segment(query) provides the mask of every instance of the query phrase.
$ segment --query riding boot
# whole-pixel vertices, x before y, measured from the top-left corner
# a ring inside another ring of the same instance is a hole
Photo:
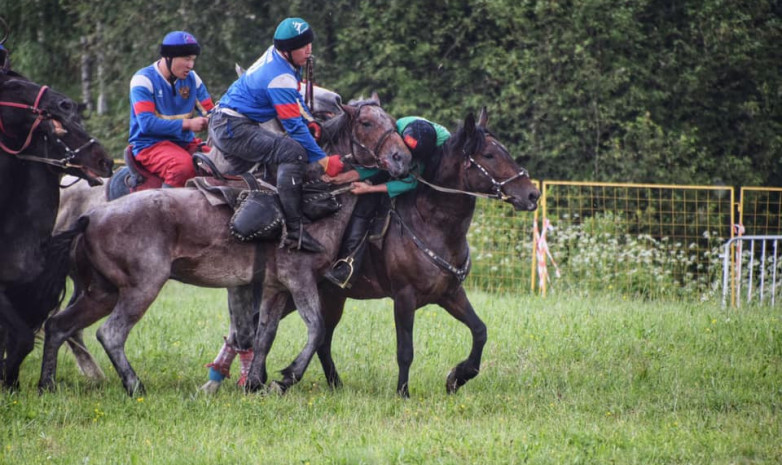
[[[348,228],[342,243],[340,251],[339,258],[326,273],[324,277],[341,288],[349,288],[351,279],[360,273],[360,268],[366,247],[366,237],[368,228],[372,218],[357,216],[352,216],[349,223]]]
[[[285,219],[287,232],[286,244],[291,248],[308,252],[320,253],[325,250],[321,244],[304,230],[303,225],[301,207],[303,176],[305,168],[304,164],[284,163],[278,166],[277,177],[277,185],[279,197]]]

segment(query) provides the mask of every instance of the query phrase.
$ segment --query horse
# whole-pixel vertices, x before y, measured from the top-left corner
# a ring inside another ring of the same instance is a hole
[[[83,127],[78,105],[64,95],[35,83],[12,71],[0,74],[0,216],[3,227],[0,231],[0,325],[6,334],[0,355],[5,354],[0,367],[3,385],[17,388],[20,364],[33,349],[35,333],[58,304],[64,292],[67,269],[61,265],[68,248],[67,237],[56,240],[50,239],[59,201],[59,180],[66,173],[79,176],[98,184],[101,176],[111,176],[112,162],[103,148]]]
[[[325,337],[317,352],[329,386],[335,388],[342,385],[331,354],[333,334],[342,316],[346,299],[373,299],[388,297],[393,298],[396,327],[398,373],[397,394],[409,398],[409,372],[413,357],[413,327],[416,310],[428,304],[437,304],[470,329],[472,336],[472,347],[467,358],[452,369],[446,379],[446,392],[453,393],[479,373],[483,347],[487,340],[487,328],[476,313],[467,296],[463,284],[470,270],[469,248],[466,237],[474,213],[476,197],[485,197],[507,202],[520,211],[535,211],[540,194],[525,169],[518,166],[505,147],[487,128],[488,113],[484,107],[476,124],[473,114],[468,115],[461,127],[427,165],[419,186],[415,191],[399,197],[391,212],[390,222],[380,247],[371,246],[365,255],[361,274],[350,289],[342,289],[325,280],[319,285],[322,314],[326,329]],[[247,374],[250,389],[255,389],[266,381],[265,360],[279,319],[294,310],[294,303],[279,294],[274,302],[260,308],[260,324],[254,345],[255,354]],[[251,325],[253,296],[249,289],[229,289],[229,304],[232,319],[227,344],[241,347],[246,336],[240,329]],[[216,392],[222,380],[211,378],[201,389],[207,392]],[[221,368],[226,373],[230,367],[231,357]],[[283,391],[287,387],[283,384],[273,387]]]
[[[232,209],[224,205],[211,205],[201,192],[193,189],[163,189],[144,191],[112,201],[90,211],[79,219],[75,228],[62,234],[76,234],[72,254],[75,268],[74,285],[79,294],[63,311],[51,317],[45,325],[44,350],[39,388],[43,391],[54,387],[58,349],[68,337],[109,314],[108,320],[98,329],[97,336],[112,362],[129,396],[144,392],[144,386],[131,366],[124,351],[124,344],[133,326],[143,316],[168,278],[203,287],[228,287],[247,286],[273,278],[290,289],[305,320],[320,314],[316,283],[336,255],[341,235],[353,206],[353,199],[343,194],[343,209],[309,226],[309,231],[327,250],[322,254],[309,254],[278,248],[274,242],[239,242],[227,231]],[[395,129],[395,121],[374,102],[363,102],[355,106],[343,106],[344,113],[324,124],[324,138],[330,142],[330,152],[349,153],[364,166],[379,165],[394,176],[404,175],[410,168],[411,154]],[[300,358],[311,357],[320,341],[311,340]]]

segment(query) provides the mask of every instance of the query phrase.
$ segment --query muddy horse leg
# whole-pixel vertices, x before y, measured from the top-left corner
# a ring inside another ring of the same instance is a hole
[[[230,321],[229,334],[225,341],[223,349],[214,362],[210,364],[209,379],[200,389],[208,393],[215,393],[230,370],[230,366],[237,351],[251,350],[256,329],[253,317],[260,299],[255,297],[255,284],[228,288],[228,305]],[[229,357],[222,356],[225,350],[232,351],[233,356]]]
[[[285,309],[285,304],[288,298],[287,292],[279,290],[271,291],[265,288],[260,308],[258,323],[253,345],[254,357],[249,370],[245,387],[247,391],[254,392],[259,390],[263,387],[267,380],[266,359],[274,341],[279,324]]]
[[[340,388],[342,383],[337,371],[332,355],[331,350],[334,332],[342,317],[346,298],[342,296],[322,292],[321,297],[322,312],[325,326],[325,333],[323,341],[317,352],[328,385],[332,388]]]
[[[150,277],[148,282],[145,282],[143,286],[127,287],[120,290],[118,300],[111,314],[104,324],[97,330],[97,337],[110,359],[120,377],[128,395],[142,395],[145,391],[144,387],[127,358],[124,348],[130,332],[135,325],[143,316],[158,294],[166,280],[159,281]]]
[[[483,348],[487,340],[487,327],[475,312],[466,295],[464,288],[460,286],[458,291],[442,299],[438,303],[455,318],[466,325],[470,329],[473,341],[469,356],[452,369],[447,377],[446,384],[446,389],[449,394],[454,393],[469,380],[477,376],[479,372]]]
[[[289,366],[282,370],[283,379],[272,384],[275,389],[283,393],[294,384],[301,380],[311,360],[324,340],[325,334],[325,328],[317,287],[313,282],[312,287],[304,286],[298,288],[292,292],[294,303],[307,328],[308,339],[303,349]]]
[[[399,369],[397,388],[397,394],[405,398],[409,398],[409,370],[414,358],[413,335],[413,330],[415,315],[415,297],[406,293],[400,293],[394,297],[394,312],[397,342],[397,361]]]
[[[90,292],[82,292],[62,311],[49,318],[45,324],[45,334],[41,373],[39,384],[39,391],[54,390],[57,365],[57,354],[61,345],[69,338],[97,321],[111,312],[117,299],[117,291],[109,290],[99,290],[99,286],[95,285]]]

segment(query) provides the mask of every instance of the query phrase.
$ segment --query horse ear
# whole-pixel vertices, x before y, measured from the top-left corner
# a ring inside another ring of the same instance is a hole
[[[356,112],[356,108],[353,106],[349,104],[348,105],[340,104],[341,107],[345,113],[346,113],[352,118],[354,117]]]
[[[486,129],[488,122],[488,114],[486,106],[483,106],[479,115],[478,127],[482,129]]]
[[[378,105],[381,105],[380,99],[378,93],[375,91],[373,91],[371,95],[370,100],[376,101]]]
[[[475,132],[475,126],[476,126],[474,114],[470,112],[465,119],[463,127],[467,135],[470,136]]]

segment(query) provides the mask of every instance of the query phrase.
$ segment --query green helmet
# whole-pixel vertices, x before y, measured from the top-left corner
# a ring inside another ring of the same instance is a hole
[[[278,26],[274,35],[274,45],[277,50],[282,51],[290,51],[298,49],[312,43],[314,39],[314,34],[308,23],[300,18],[285,18]]]

